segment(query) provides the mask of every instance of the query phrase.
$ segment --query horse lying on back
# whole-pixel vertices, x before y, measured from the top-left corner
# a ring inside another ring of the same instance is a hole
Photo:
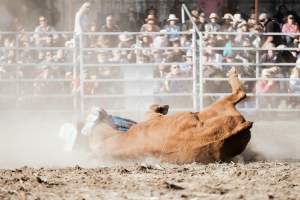
[[[250,139],[250,130],[252,126],[252,122],[246,121],[239,111],[235,108],[235,104],[247,97],[237,76],[236,70],[232,68],[229,73],[229,82],[232,88],[232,94],[221,99],[201,112],[179,112],[174,114],[166,115],[168,107],[152,106],[150,110],[147,114],[148,118],[146,121],[134,124],[124,133],[109,123],[104,119],[98,119],[96,124],[90,130],[88,135],[90,149],[97,155],[104,157],[123,160],[132,159],[140,159],[151,156],[163,161],[181,164],[195,162],[205,163],[219,161],[226,161],[243,152]]]

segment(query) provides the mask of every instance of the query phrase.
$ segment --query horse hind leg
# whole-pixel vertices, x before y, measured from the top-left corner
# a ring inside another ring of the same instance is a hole
[[[246,98],[246,92],[245,92],[242,84],[238,77],[238,75],[236,70],[233,66],[230,71],[229,71],[227,75],[228,75],[229,79],[229,83],[232,89],[232,93],[229,95],[225,97],[218,102],[220,104],[228,103],[228,102],[233,104],[234,105],[235,105],[241,101]]]

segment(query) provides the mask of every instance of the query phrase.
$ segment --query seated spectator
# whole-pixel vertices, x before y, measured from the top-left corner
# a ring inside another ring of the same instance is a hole
[[[120,48],[120,53],[122,58],[128,62],[133,62],[134,57],[130,54],[134,54],[134,51],[132,50],[124,50],[121,48],[129,48],[133,47],[134,41],[134,37],[131,35],[124,33],[118,36],[120,41],[118,45],[118,48]],[[126,60],[125,58],[126,56]]]
[[[259,17],[260,22],[263,26],[264,28],[264,32],[267,33],[281,33],[281,30],[280,25],[276,20],[275,18],[269,18],[267,14],[265,13],[261,13]],[[270,35],[266,36],[262,46],[264,47],[269,44],[272,43],[276,46],[282,44],[282,39],[280,35]]]
[[[282,30],[283,33],[299,33],[299,26],[297,22],[295,20],[293,15],[288,15],[286,23],[283,25]],[[289,47],[293,46],[294,42],[294,39],[298,36],[294,35],[285,35],[284,38],[285,36],[285,41],[288,47]]]
[[[276,54],[273,49],[270,49],[262,55],[260,59],[260,63],[275,63],[277,58]],[[274,48],[274,44],[270,43],[267,47],[266,45],[266,48]],[[266,66],[262,66],[261,68],[264,69],[262,68],[266,68]]]
[[[233,23],[232,21],[234,30],[237,30],[240,23],[244,22],[246,20],[243,19],[241,14],[239,13],[235,13],[233,16]]]
[[[180,68],[184,75],[188,77],[192,77],[193,73],[193,52],[190,50],[189,50],[185,53],[187,54],[183,56],[184,58],[184,62],[185,62],[184,64],[180,64]]]
[[[101,31],[104,32],[120,32],[120,29],[118,25],[116,24],[115,23],[114,19],[112,15],[108,15],[106,18],[106,23],[102,26]],[[118,44],[118,36],[114,35],[104,35],[103,38],[104,42],[110,47],[116,47]]]
[[[296,67],[293,68],[290,76],[289,87],[290,92],[295,93],[300,93],[300,59],[298,59],[296,63]],[[299,96],[297,97],[291,97],[290,100],[291,106],[295,108],[300,108],[300,98]]]
[[[155,16],[153,15],[148,15],[146,19],[145,20],[146,23],[142,25],[141,30],[139,31],[144,32],[159,32],[160,30],[159,26],[155,23],[157,23],[157,20]]]
[[[198,18],[200,17],[198,9],[192,9],[191,13],[192,17],[191,21],[190,19],[186,20],[184,24],[182,26],[182,30],[184,31],[188,31],[192,29],[193,27],[193,21],[196,25],[197,24],[199,23],[199,19]],[[204,26],[203,29],[202,31],[204,31]]]
[[[53,40],[56,40],[58,37],[59,36],[55,33],[56,31],[52,26],[48,25],[47,19],[43,16],[40,16],[39,19],[39,25],[35,28],[34,33],[35,33],[33,37],[34,37],[35,42],[36,46],[40,46],[43,47],[49,45],[49,43],[48,41],[50,36]]]
[[[237,46],[242,46],[242,45],[245,40],[249,41],[250,40],[248,35],[246,34],[249,30],[248,31],[248,26],[246,21],[242,21],[244,22],[239,23],[237,27],[237,33],[238,33],[234,40],[234,42],[235,42]]]
[[[130,7],[128,10],[128,11],[125,16],[121,16],[121,21],[120,25],[122,25],[122,30],[131,32],[135,32],[139,31],[140,20],[139,22],[138,18],[138,14],[135,12],[134,8]]]
[[[179,40],[180,36],[179,31],[180,33],[180,27],[176,24],[179,19],[173,14],[170,14],[168,19],[167,20],[168,24],[163,28],[168,32],[166,33],[169,33],[168,37],[170,42],[173,42]]]
[[[184,89],[184,85],[183,81],[179,80],[174,80],[174,79],[182,77],[182,71],[181,71],[179,66],[175,64],[171,66],[170,71],[166,76],[165,85],[165,92],[175,93],[180,92],[185,92]]]
[[[293,68],[290,76],[291,80],[289,82],[289,87],[291,91],[292,92],[296,93],[300,93],[300,60],[299,58],[296,63],[296,67]],[[299,80],[295,80],[298,79],[299,79]]]
[[[223,52],[223,56],[226,60],[227,57],[233,57],[234,53],[232,49],[233,45],[233,37],[235,36],[231,35],[226,35],[226,41]]]
[[[157,81],[155,81],[154,88],[154,92],[156,93],[160,93],[165,91],[165,84],[164,80],[165,80],[167,73],[168,75],[168,70],[166,65],[162,63],[162,64],[157,65],[157,66],[154,71],[154,78],[161,79]]]
[[[138,50],[136,51],[137,61],[140,63],[148,63],[152,61],[152,57],[153,58],[151,49],[141,49],[143,50]],[[140,40],[138,44],[135,45],[138,47],[143,47],[150,48],[152,45],[152,38],[151,36],[143,35],[141,41]]]
[[[155,48],[166,47],[168,47],[170,42],[169,42],[168,38],[168,34],[167,33],[166,35],[167,31],[163,29],[161,30],[160,31],[161,34],[157,35],[154,39],[152,46]]]
[[[289,14],[289,12],[286,6],[283,4],[284,5],[280,5],[277,12],[275,16],[274,16],[279,23],[282,24],[283,24],[286,18]]]
[[[182,34],[180,37],[180,46],[183,47],[190,47],[192,46],[191,35],[186,34]]]
[[[215,13],[211,13],[209,17],[210,21],[210,22],[205,25],[205,31],[208,32],[217,32],[219,31],[221,27],[218,23],[218,19],[219,19],[218,15]]]
[[[205,13],[203,12],[201,12],[199,16],[197,22],[196,20],[196,24],[197,26],[199,31],[204,32],[205,30],[205,26],[207,22],[206,23]]]
[[[262,71],[262,76],[263,80],[260,80],[257,82],[256,91],[258,94],[269,93],[274,93],[278,92],[279,88],[279,84],[278,81],[271,80],[270,78],[275,78],[278,73],[279,73],[280,69],[277,67],[270,67],[272,68],[264,69]],[[261,96],[260,99],[261,99],[260,102],[263,107],[269,107],[273,108],[276,107],[278,102],[275,98],[266,96]]]
[[[250,35],[249,39],[250,39],[252,46],[257,48],[261,47],[262,39],[260,35],[261,32],[263,32],[263,27],[261,25],[257,24],[258,25],[254,25],[254,26],[251,30],[250,28],[250,33],[251,31],[252,35]]]
[[[233,22],[233,17],[230,13],[226,13],[223,18],[224,22],[220,29],[223,32],[232,32],[234,31]]]
[[[167,60],[171,62],[183,62],[183,55],[186,53],[180,49],[180,43],[178,42],[173,42],[172,46],[174,49],[168,53]]]

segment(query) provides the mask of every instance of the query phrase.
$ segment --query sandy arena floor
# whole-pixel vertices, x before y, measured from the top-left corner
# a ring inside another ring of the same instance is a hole
[[[110,167],[90,169],[80,167],[53,169],[35,169],[25,167],[13,170],[0,170],[0,199],[291,199],[300,199],[300,162],[281,163],[273,162],[255,162],[257,163],[241,164],[230,163],[228,164],[213,164],[205,165],[195,164],[179,166],[166,164],[156,165],[131,165],[120,167]]]

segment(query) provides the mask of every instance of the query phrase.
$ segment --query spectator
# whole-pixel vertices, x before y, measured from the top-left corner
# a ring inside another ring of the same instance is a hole
[[[193,27],[193,21],[196,24],[198,24],[199,13],[198,9],[193,9],[191,12],[192,17],[191,21],[189,18],[187,21],[186,20],[182,27],[183,32],[184,31],[188,31],[192,29]]]
[[[106,18],[106,22],[105,25],[102,26],[101,31],[104,32],[120,32],[120,29],[118,25],[116,24],[115,23],[114,19],[112,15],[108,15]],[[103,38],[104,42],[110,47],[116,47],[118,44],[118,36],[114,35],[104,35]]]
[[[168,34],[169,32],[168,38],[169,36],[169,41],[172,42],[179,40],[180,36],[179,31],[180,33],[180,27],[175,23],[179,20],[178,19],[174,14],[170,14],[168,19],[167,20],[168,24],[163,28],[167,31]]]
[[[283,25],[282,30],[283,33],[299,33],[299,26],[295,20],[293,15],[288,15],[286,23]],[[293,45],[294,43],[294,39],[298,36],[294,35],[285,35],[284,38],[285,36],[285,41],[288,47],[294,46]]]
[[[273,49],[269,49],[272,48],[274,48],[274,44],[271,43],[267,46],[265,47],[268,48],[267,52],[266,52],[262,55],[260,59],[260,63],[275,63],[277,59],[277,57]],[[265,66],[261,66],[262,69],[266,68]]]
[[[271,79],[269,78],[275,78],[277,73],[279,72],[279,68],[277,67],[273,67],[271,68],[270,68],[262,70],[262,76],[263,80],[258,81],[257,84],[256,89],[258,94],[271,93],[277,92],[279,90],[279,86],[278,82]],[[260,102],[261,103],[263,107],[269,107],[274,108],[277,104],[278,102],[272,97],[265,96],[261,96],[260,99],[261,99]]]
[[[58,39],[58,35],[54,33],[56,31],[52,26],[48,25],[47,19],[43,16],[40,16],[39,19],[39,25],[35,28],[34,33],[34,38],[36,46],[42,46],[40,47],[48,46],[49,44],[49,38],[54,39],[54,40]]]
[[[259,17],[260,22],[263,26],[264,28],[264,32],[269,33],[281,33],[281,29],[279,24],[276,20],[275,18],[269,18],[267,14],[265,13],[261,13]],[[263,47],[264,47],[269,44],[272,43],[276,46],[282,44],[282,40],[280,35],[267,35],[263,43]]]
[[[171,66],[170,71],[166,76],[165,85],[165,91],[168,92],[172,93],[183,92],[184,86],[182,81],[180,80],[173,80],[182,77],[182,71],[181,71],[179,66],[175,64]]]
[[[233,22],[233,17],[230,13],[226,13],[223,18],[224,22],[225,23],[221,26],[220,30],[223,32],[232,32],[234,31]]]
[[[277,14],[275,16],[276,20],[281,24],[283,24],[286,18],[289,14],[289,12],[286,6],[283,4],[284,5],[280,5],[278,9]]]
[[[296,66],[293,68],[290,76],[289,87],[290,92],[295,93],[300,93],[300,59],[298,59],[296,63]],[[295,108],[299,108],[300,106],[300,101],[299,97],[291,97],[290,102],[291,102],[291,106]]]
[[[197,22],[196,20],[196,24],[198,28],[198,30],[202,32],[205,31],[205,26],[207,22],[206,23],[205,14],[204,12],[201,12],[199,16]]]
[[[137,14],[134,10],[133,8],[129,8],[128,13],[128,15],[127,13],[125,17],[124,15],[122,22],[119,24],[123,25],[123,30],[132,32],[136,32],[140,29],[138,29],[140,22],[138,19],[138,15]]]
[[[168,34],[167,33],[166,35],[167,31],[163,29],[161,30],[160,31],[161,34],[160,34],[154,38],[153,45],[154,48],[167,47],[169,46]]]
[[[157,20],[155,16],[156,15],[149,14],[151,15],[148,15],[146,19],[145,18],[146,23],[142,25],[141,30],[139,31],[144,32],[159,32],[160,30],[159,26],[156,24],[156,20]]]
[[[215,13],[211,13],[209,17],[210,18],[210,22],[205,25],[205,31],[208,32],[218,32],[220,29],[221,28],[217,21],[218,21],[218,17],[219,18],[217,14]],[[206,37],[211,37],[214,35],[208,34],[207,33]]]
[[[89,26],[90,22],[89,21],[88,14],[90,10],[91,4],[90,2],[87,2],[83,4],[77,12],[75,16],[75,22],[74,33],[75,31],[76,35],[80,35],[81,33],[86,32],[89,30]]]
[[[238,29],[238,25],[243,22],[246,21],[241,17],[243,16],[239,13],[235,13],[233,16],[233,26],[234,30],[237,30]]]

